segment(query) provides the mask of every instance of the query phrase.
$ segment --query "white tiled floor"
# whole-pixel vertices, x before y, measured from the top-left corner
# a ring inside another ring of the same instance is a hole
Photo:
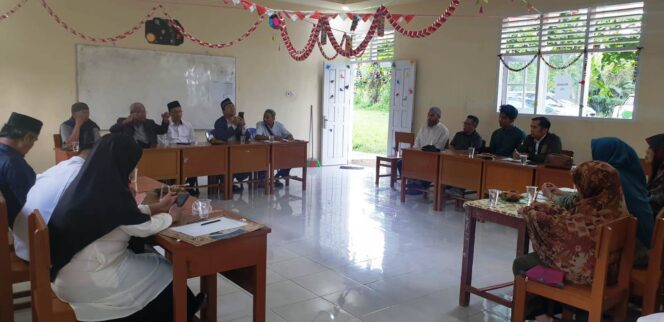
[[[275,322],[326,321],[386,321],[409,322],[446,321],[507,321],[510,310],[473,296],[469,308],[458,307],[458,300],[463,238],[463,213],[450,202],[443,212],[432,212],[432,203],[419,196],[408,197],[406,203],[400,204],[397,190],[391,190],[386,178],[378,188],[374,184],[373,169],[357,170],[341,170],[335,167],[309,169],[309,190],[302,192],[300,182],[292,182],[290,187],[279,189],[273,195],[265,196],[262,190],[252,191],[247,190],[228,201],[214,201],[215,205],[235,210],[247,217],[271,227],[268,249],[267,321]],[[511,279],[511,267],[516,241],[515,230],[487,223],[478,225],[474,279],[480,283],[504,282]],[[218,322],[251,322],[252,295],[219,276]],[[30,322],[29,310],[17,312],[17,321]],[[198,292],[197,280],[192,279],[189,284],[193,291]]]

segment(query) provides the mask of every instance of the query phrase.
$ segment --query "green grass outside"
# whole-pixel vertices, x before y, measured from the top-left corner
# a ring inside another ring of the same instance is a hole
[[[387,143],[387,138],[389,119],[389,111],[354,109],[353,114],[353,126],[352,143],[353,151],[382,154],[386,153]]]

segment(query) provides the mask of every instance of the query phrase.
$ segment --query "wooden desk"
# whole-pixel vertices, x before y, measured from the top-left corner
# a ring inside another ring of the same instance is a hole
[[[228,145],[194,145],[190,146],[181,146],[181,167],[180,182],[185,182],[187,178],[191,177],[208,176],[224,176],[224,181],[217,189],[224,189],[224,199],[230,199],[230,195],[225,186],[225,182],[229,180],[228,175]]]
[[[466,151],[455,151],[447,150],[441,154],[439,165],[439,176],[440,192],[438,209],[442,209],[444,203],[445,187],[449,186],[461,188],[477,192],[479,198],[482,190],[483,166],[483,160],[478,158],[469,158]]]
[[[438,201],[439,195],[438,191],[439,187],[439,159],[442,153],[432,152],[426,152],[419,149],[408,148],[402,150],[401,190],[400,195],[402,203],[405,202],[405,198],[407,179],[412,179],[432,182],[434,189],[434,210],[438,211],[439,203]]]
[[[229,200],[232,193],[233,177],[236,174],[241,173],[265,171],[266,173],[270,171],[270,144],[259,142],[251,142],[243,144],[238,143],[228,144],[229,154],[229,167],[228,172],[229,180],[225,180],[227,195]],[[269,182],[270,180],[268,176],[265,181],[265,193],[269,195],[270,191]]]
[[[484,161],[482,191],[486,194],[489,189],[498,189],[504,191],[514,191],[522,193],[526,191],[526,186],[532,186],[534,183],[534,178],[536,166],[530,165],[522,165],[518,163],[496,160],[487,160],[489,161]]]
[[[154,148],[144,149],[142,156],[137,166],[139,175],[147,176],[157,180],[170,179],[175,179],[178,184],[181,184],[180,165],[180,148],[174,147],[160,147]]]
[[[209,322],[215,322],[217,317],[217,273],[220,273],[253,295],[253,322],[264,322],[266,314],[266,276],[267,236],[272,230],[268,227],[264,227],[259,230],[223,240],[218,241],[199,247],[167,237],[159,235],[154,236],[155,243],[165,249],[167,258],[171,261],[173,270],[173,298],[174,322],[187,322],[187,278],[200,277],[200,290],[208,294],[208,302],[207,309],[201,312],[201,320]],[[197,219],[191,215],[191,206],[196,198],[190,197],[183,208],[183,216],[180,222],[190,222]],[[232,212],[223,210],[224,216],[236,219],[242,219],[242,217]]]
[[[283,142],[271,142],[270,163],[271,167],[270,174],[270,183],[272,187],[275,181],[274,172],[279,169],[302,168],[302,177],[290,176],[286,178],[286,186],[289,186],[289,179],[297,180],[302,182],[302,190],[306,190],[307,168],[307,141],[297,141]]]
[[[529,244],[525,222],[517,212],[518,208],[524,206],[519,204],[512,204],[499,202],[498,208],[489,208],[487,199],[465,202],[466,209],[463,252],[459,301],[459,306],[468,307],[471,293],[508,307],[512,308],[512,301],[503,298],[490,293],[490,291],[503,288],[508,287],[513,285],[513,281],[485,287],[481,288],[472,287],[472,280],[476,226],[478,220],[481,222],[489,221],[497,224],[517,229],[516,257],[524,255],[528,252]]]
[[[541,187],[544,183],[549,182],[559,187],[564,187],[573,188],[574,185],[570,169],[549,168],[541,165],[536,168],[535,183],[536,186]]]

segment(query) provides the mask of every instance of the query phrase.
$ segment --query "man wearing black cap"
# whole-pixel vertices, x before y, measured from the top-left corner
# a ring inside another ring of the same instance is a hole
[[[160,136],[160,140],[164,145],[183,144],[191,144],[195,142],[194,130],[192,124],[182,119],[183,114],[181,104],[177,101],[171,101],[167,106],[171,121],[168,128],[168,134]]]
[[[499,120],[500,128],[494,131],[491,137],[489,151],[497,156],[508,157],[512,156],[514,151],[521,145],[525,138],[525,133],[513,124],[518,115],[518,111],[513,105],[501,105],[499,111]]]
[[[160,125],[158,125],[152,120],[146,118],[146,111],[144,105],[137,102],[130,105],[130,115],[126,118],[119,118],[116,124],[110,128],[110,133],[124,133],[134,138],[136,142],[144,148],[149,148],[157,146],[158,142],[157,135],[168,133],[169,121],[169,113],[166,112],[161,115],[162,121]]]
[[[220,141],[229,142],[239,140],[241,135],[243,134],[243,130],[245,125],[245,120],[241,117],[235,116],[236,112],[236,108],[233,102],[229,98],[225,98],[220,104],[223,114],[224,115],[215,121],[213,133],[214,138],[213,143]]]
[[[60,133],[63,147],[67,148],[72,147],[74,142],[78,142],[80,146],[88,145],[97,141],[100,137],[100,128],[95,122],[90,119],[90,113],[88,105],[82,102],[75,102],[71,108],[71,115],[70,119],[62,123],[60,127]]]
[[[235,116],[236,112],[236,108],[233,102],[229,98],[225,98],[220,104],[223,114],[220,118],[216,120],[212,133],[214,137],[211,141],[212,144],[217,144],[229,142],[238,141],[243,134],[245,123],[243,117]],[[239,173],[234,175],[234,178],[239,182],[246,180],[250,175],[250,173]],[[208,183],[212,184],[221,178],[218,176],[208,176]],[[237,186],[233,185],[233,192],[239,192],[242,190],[242,186]],[[214,191],[213,189],[208,191]]]
[[[0,131],[0,191],[6,200],[9,226],[13,227],[14,220],[24,204],[29,190],[35,183],[36,175],[34,171],[23,158],[29,151],[37,140],[43,124],[41,121],[25,115],[14,112]]]

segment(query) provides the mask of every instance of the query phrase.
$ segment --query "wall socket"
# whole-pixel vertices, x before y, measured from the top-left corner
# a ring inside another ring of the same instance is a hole
[[[286,95],[287,97],[291,97],[295,96],[295,92],[291,90],[287,90],[289,91],[286,91]]]

